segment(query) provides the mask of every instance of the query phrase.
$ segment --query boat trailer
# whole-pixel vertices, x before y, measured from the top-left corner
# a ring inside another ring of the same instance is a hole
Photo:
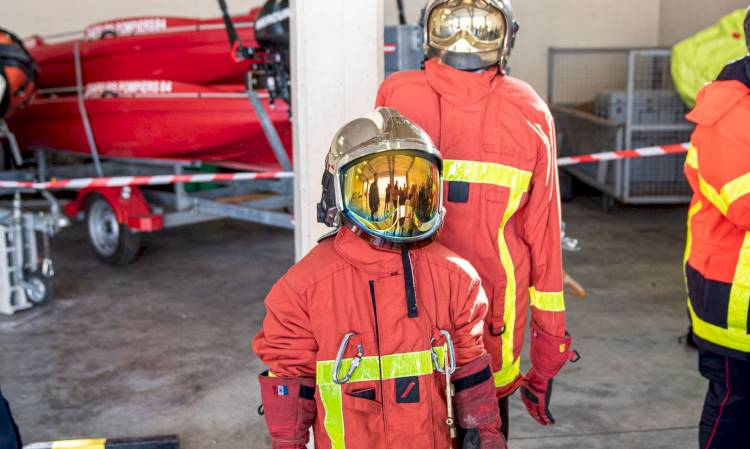
[[[291,174],[291,162],[273,125],[256,92],[248,90],[248,99],[260,119],[264,133],[275,154],[283,176],[263,176],[269,173],[238,173],[237,180],[212,182],[210,188],[202,190],[189,180],[206,175],[205,169],[217,170],[217,166],[195,161],[105,158],[96,155],[84,161],[74,153],[47,148],[34,148],[33,161],[24,161],[10,129],[0,120],[0,141],[5,141],[16,167],[25,162],[34,162],[35,168],[0,170],[0,181],[11,181],[19,184],[14,188],[0,190],[0,196],[12,198],[9,209],[0,207],[0,314],[10,314],[46,302],[51,296],[54,271],[50,255],[49,239],[70,223],[68,217],[85,222],[89,243],[96,257],[105,264],[118,266],[134,262],[142,252],[142,235],[176,227],[228,218],[293,230],[293,180]],[[77,194],[73,200],[64,200],[45,187],[58,179],[87,180],[86,186],[71,185],[59,190],[76,190]],[[21,199],[29,194],[41,195],[46,212],[27,212]],[[50,159],[61,154],[73,163],[50,164]],[[38,232],[42,236],[43,248],[40,260],[36,236]],[[111,184],[112,177],[135,181]],[[1,151],[0,163],[6,166],[5,153]],[[229,178],[220,173],[214,177],[221,179]],[[101,172],[109,178],[96,177]]]

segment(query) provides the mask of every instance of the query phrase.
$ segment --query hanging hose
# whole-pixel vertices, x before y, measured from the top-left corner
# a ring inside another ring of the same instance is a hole
[[[226,0],[218,0],[226,30],[229,38],[232,57],[237,60],[248,59],[254,56],[254,50],[246,47],[242,44],[227,7]]]
[[[399,19],[400,25],[406,25],[407,21],[405,13],[405,9],[404,5],[403,0],[397,0],[397,6],[399,15]]]

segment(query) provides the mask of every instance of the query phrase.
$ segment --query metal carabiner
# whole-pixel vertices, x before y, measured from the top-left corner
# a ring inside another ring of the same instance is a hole
[[[348,383],[358,367],[364,354],[363,346],[361,343],[357,345],[357,354],[352,361],[348,371],[344,378],[339,378],[338,375],[349,341],[356,333],[350,332],[345,335],[340,345],[334,365],[332,375],[332,381],[336,384],[340,385]]]
[[[450,365],[445,368],[447,369],[441,368],[438,356],[433,345],[435,341],[435,337],[431,339],[431,355],[434,367],[436,371],[442,374],[446,374],[446,369],[448,370],[448,374],[452,375],[456,370],[456,363],[455,348],[451,336],[449,332],[445,330],[441,330],[440,334],[444,336],[446,340],[448,354],[449,356]]]

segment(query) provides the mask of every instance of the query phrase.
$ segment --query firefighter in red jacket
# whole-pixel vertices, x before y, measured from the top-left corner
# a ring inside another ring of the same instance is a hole
[[[381,87],[377,100],[378,105],[393,107],[427,131],[444,156],[445,205],[449,215],[439,241],[471,262],[478,271],[490,302],[483,343],[491,354],[496,389],[504,424],[507,424],[508,396],[521,386],[523,400],[531,416],[543,425],[555,423],[549,409],[552,380],[572,356],[569,350],[571,339],[566,331],[561,248],[561,224],[554,124],[547,106],[527,84],[504,74],[518,28],[508,0],[431,0],[425,10],[425,47],[427,60],[423,71],[400,72],[388,78]],[[520,373],[520,356],[530,306],[531,310],[531,369],[522,377]]]
[[[750,448],[750,297],[750,55],[727,66],[715,82],[706,86],[698,96],[696,107],[687,117],[697,125],[692,138],[685,171],[694,193],[688,220],[688,237],[685,266],[689,295],[688,303],[694,339],[699,348],[699,367],[701,374],[710,381],[700,424],[700,449]],[[750,50],[750,12],[745,25]]]
[[[316,449],[443,449],[451,447],[454,403],[456,424],[471,429],[473,448],[506,449],[502,435],[489,358],[482,343],[483,321],[488,305],[479,277],[468,263],[438,243],[431,243],[443,220],[440,154],[425,133],[395,111],[383,108],[348,124],[335,136],[326,163],[319,220],[336,229],[278,281],[266,298],[267,316],[252,346],[261,360],[270,370],[259,377],[265,417],[275,449],[302,449],[308,441],[308,428],[313,425]],[[421,189],[422,202],[411,208],[410,229],[399,227],[398,209],[371,215],[370,185],[378,182],[381,201],[388,184],[409,186],[415,197]],[[453,394],[446,395],[447,379],[452,380]]]

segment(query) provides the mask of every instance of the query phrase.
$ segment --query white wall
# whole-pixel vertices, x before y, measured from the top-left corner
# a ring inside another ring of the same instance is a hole
[[[517,0],[513,2],[516,19],[521,25],[515,51],[511,59],[512,74],[529,82],[544,96],[546,95],[546,82],[547,52],[549,47],[590,46],[656,46],[659,38],[659,0]],[[408,18],[411,23],[416,23],[420,16],[421,9],[426,3],[422,0],[404,0]],[[395,20],[395,0],[390,1],[386,0],[386,11],[391,13],[391,19]]]
[[[3,0],[1,26],[9,29],[22,36],[33,34],[48,35],[57,33],[81,30],[89,24],[104,20],[134,16],[163,15],[194,17],[220,17],[220,12],[217,0],[35,0],[19,1]],[[254,6],[262,4],[264,0],[227,0],[231,13],[244,13]]]
[[[661,0],[660,25],[660,45],[671,46],[697,32],[717,22],[719,18],[737,9],[750,6],[750,0]]]
[[[34,34],[46,35],[83,29],[86,25],[103,20],[133,16],[156,15],[167,15],[191,17],[218,17],[220,13],[217,0],[37,0],[19,1],[3,0],[2,13],[0,20],[0,26],[5,27],[22,36]],[[231,12],[236,14],[243,13],[256,6],[262,5],[265,0],[226,0]],[[385,21],[392,24],[397,23],[397,13],[394,1],[386,0]],[[416,22],[418,13],[413,13],[411,19]]]
[[[748,5],[749,0],[515,0],[514,5],[521,28],[516,50],[511,62],[513,74],[528,81],[545,96],[546,80],[547,49],[551,46],[645,46],[670,45],[714,22],[720,17],[736,8]],[[219,12],[216,0],[37,0],[19,1],[3,0],[2,25],[24,36],[34,33],[43,35],[80,29],[90,23],[106,19],[138,15],[161,14],[206,17],[217,17]],[[409,23],[416,23],[426,0],[404,0]],[[262,0],[228,0],[232,12],[242,12],[262,3]],[[385,23],[397,23],[396,0],[385,0]]]

